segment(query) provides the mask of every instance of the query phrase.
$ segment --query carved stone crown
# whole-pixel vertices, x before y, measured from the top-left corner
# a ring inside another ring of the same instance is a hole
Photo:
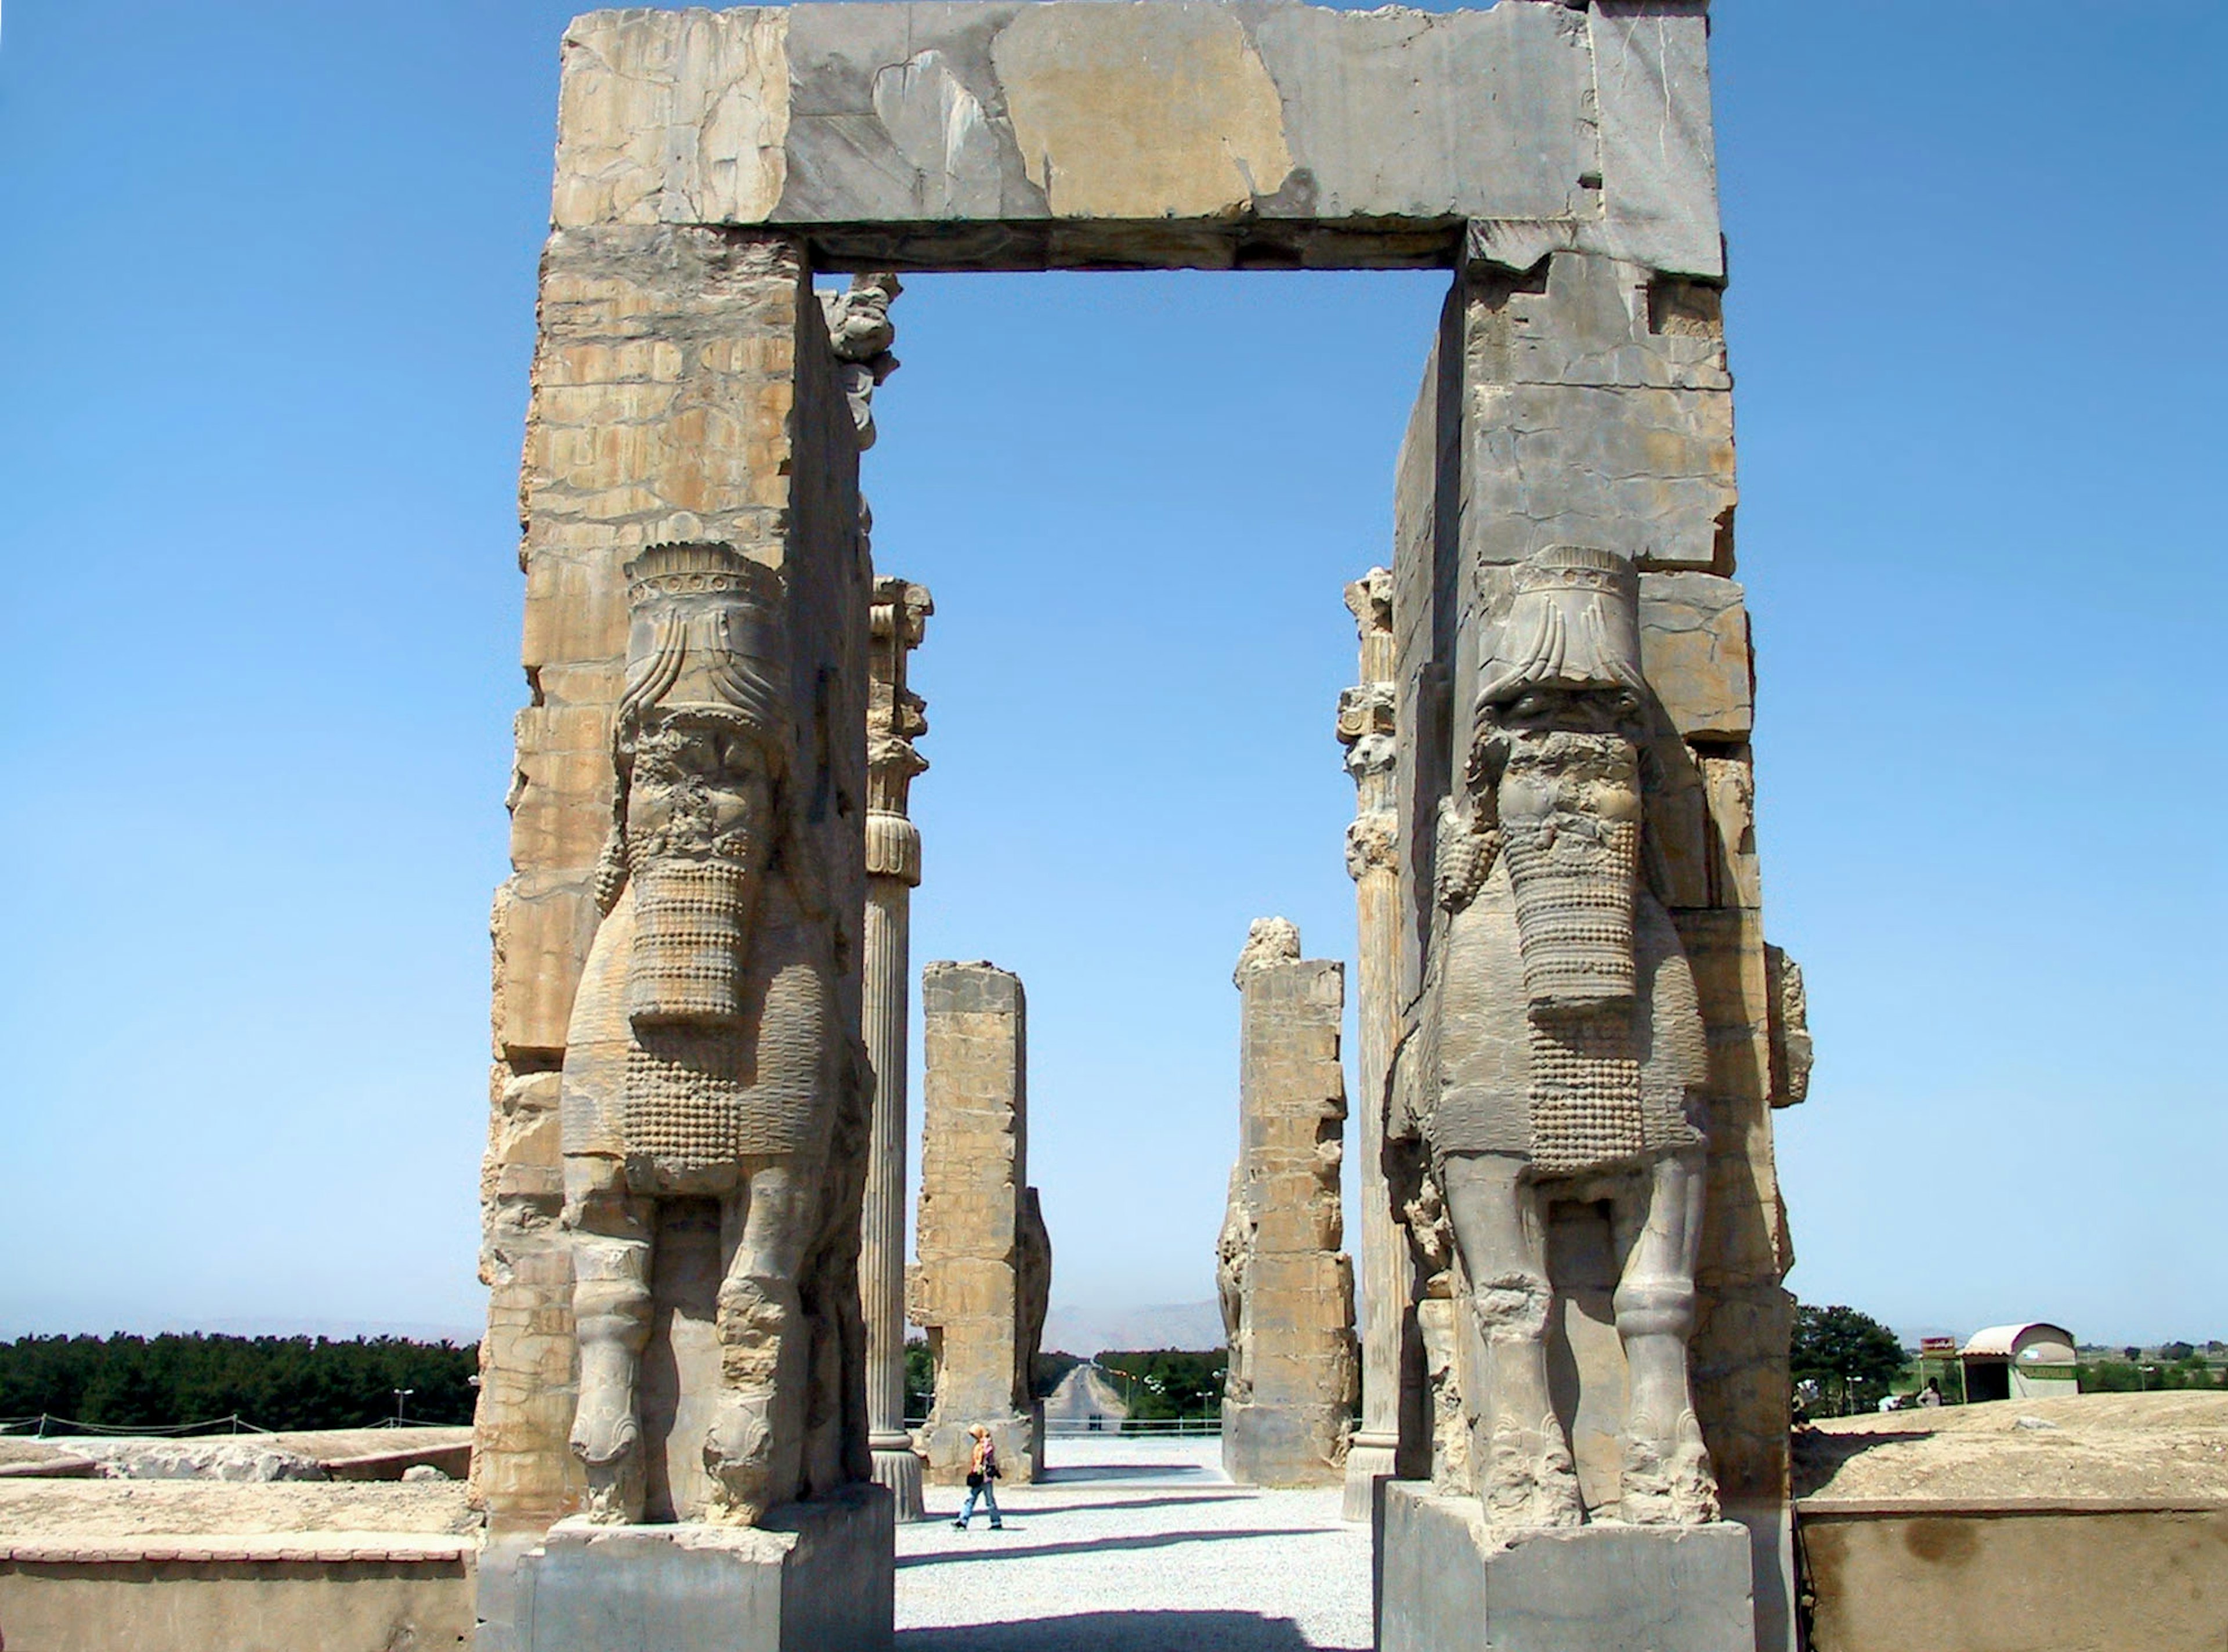
[[[778,754],[789,729],[783,692],[782,583],[779,574],[724,544],[693,542],[650,546],[625,566],[630,610],[627,682],[619,706],[618,733],[622,743],[652,708],[684,708],[714,714],[757,735]]]
[[[1643,686],[1638,618],[1639,575],[1631,562],[1611,551],[1566,545],[1545,547],[1514,569],[1514,599],[1488,656],[1481,664],[1479,701],[1482,706],[1501,707],[1535,687],[1641,689]]]
[[[747,558],[724,542],[667,542],[650,546],[624,566],[630,607],[637,610],[661,599],[700,595],[730,595],[771,615],[778,613],[781,592],[779,577],[773,570]]]

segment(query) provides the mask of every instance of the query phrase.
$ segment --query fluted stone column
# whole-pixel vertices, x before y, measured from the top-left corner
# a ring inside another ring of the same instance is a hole
[[[1393,1220],[1383,1159],[1386,1088],[1396,1035],[1399,925],[1395,778],[1395,649],[1391,620],[1392,575],[1374,567],[1345,589],[1345,601],[1356,619],[1360,642],[1359,682],[1341,695],[1336,727],[1357,791],[1357,814],[1348,832],[1347,865],[1358,887],[1358,1130],[1360,1226],[1362,1277],[1362,1417],[1347,1457],[1343,1514],[1349,1521],[1370,1520],[1373,1479],[1397,1473],[1412,1278],[1408,1244]]]
[[[925,588],[884,575],[874,579],[870,630],[872,675],[868,714],[868,796],[862,1032],[876,1079],[862,1227],[860,1277],[868,1345],[867,1391],[874,1477],[893,1492],[899,1520],[919,1519],[923,1512],[921,1465],[904,1423],[905,1229],[910,893],[920,881],[920,836],[906,813],[911,780],[928,766],[911,742],[926,729],[924,701],[906,687],[907,656],[922,640],[932,603]]]

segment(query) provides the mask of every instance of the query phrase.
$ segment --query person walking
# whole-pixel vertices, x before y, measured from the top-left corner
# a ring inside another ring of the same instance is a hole
[[[987,1427],[978,1423],[968,1431],[974,1441],[967,1481],[969,1490],[962,1512],[953,1523],[957,1529],[966,1530],[979,1497],[986,1507],[991,1530],[1002,1529],[1002,1521],[995,1495],[994,1483],[999,1476],[996,1447]]]

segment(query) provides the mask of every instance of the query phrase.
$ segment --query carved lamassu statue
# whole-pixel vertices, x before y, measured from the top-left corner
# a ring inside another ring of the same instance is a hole
[[[720,544],[653,546],[629,565],[629,670],[614,728],[615,819],[597,891],[603,912],[572,1016],[562,1087],[566,1229],[573,1258],[579,1369],[573,1447],[586,1469],[590,1516],[614,1522],[643,1518],[646,1474],[661,1487],[662,1515],[755,1523],[769,1508],[865,1472],[847,1437],[843,1341],[858,1335],[855,1285],[829,1289],[816,1276],[842,1249],[843,1135],[857,1135],[859,1097],[838,1021],[833,938],[802,817],[786,681],[779,575]],[[645,1382],[656,1391],[656,1416],[645,1418]]]
[[[1401,1092],[1423,1138],[1458,1255],[1481,1367],[1464,1374],[1472,1476],[1491,1520],[1508,1526],[1570,1526],[1585,1518],[1572,1449],[1550,1393],[1549,1210],[1560,1201],[1607,1207],[1617,1269],[1614,1319],[1628,1370],[1617,1518],[1633,1523],[1696,1524],[1716,1518],[1716,1489],[1690,1394],[1687,1354],[1706,1178],[1699,1092],[1706,1079],[1705,1034],[1692,973],[1651,874],[1646,806],[1654,776],[1639,641],[1637,574],[1622,557],[1562,546],[1517,567],[1508,613],[1479,671],[1474,736],[1457,795],[1442,811],[1437,870],[1439,910],[1418,1030],[1402,1053]]]

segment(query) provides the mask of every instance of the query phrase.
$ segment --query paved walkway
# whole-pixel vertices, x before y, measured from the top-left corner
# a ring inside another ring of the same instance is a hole
[[[900,1652],[1298,1652],[1309,1647],[1359,1652],[1371,1645],[1369,1529],[1339,1519],[1339,1490],[1262,1491],[1232,1486],[1220,1470],[1219,1440],[1055,1437],[1047,1452],[1053,1466],[1044,1483],[1002,1489],[1005,1529],[993,1533],[980,1513],[964,1534],[951,1525],[964,1489],[929,1488],[930,1520],[898,1529],[897,1620]]]

